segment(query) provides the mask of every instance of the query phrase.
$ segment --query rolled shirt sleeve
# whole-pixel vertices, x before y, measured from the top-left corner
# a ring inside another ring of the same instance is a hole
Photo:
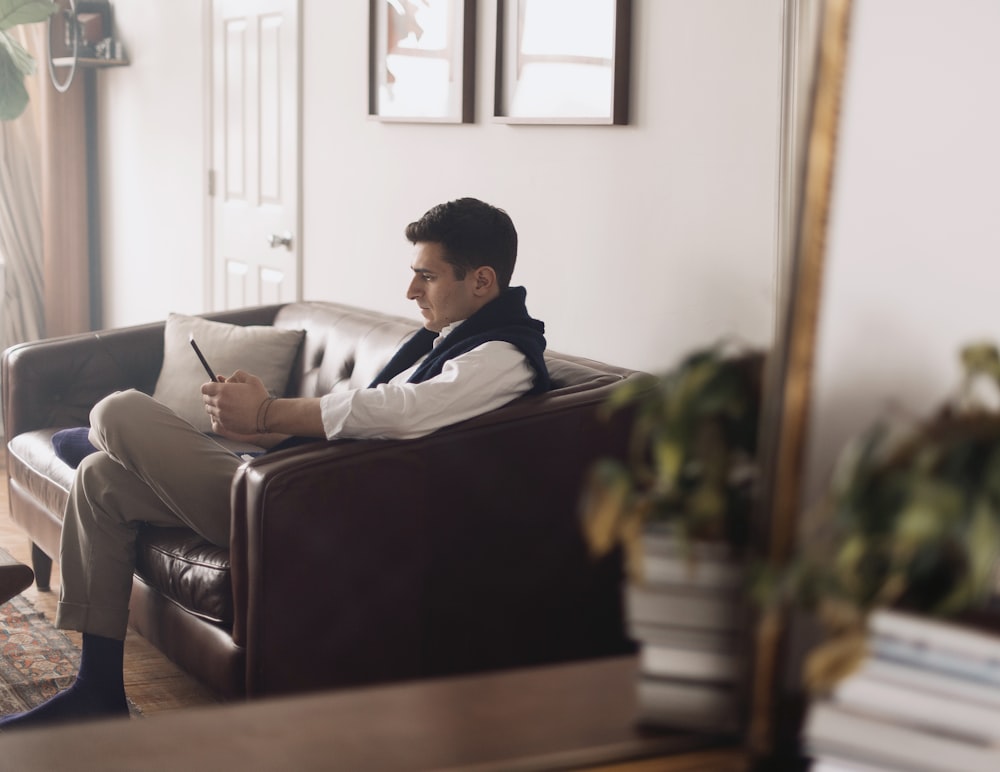
[[[422,383],[405,383],[414,369],[406,370],[388,383],[372,388],[330,393],[321,398],[322,418],[327,439],[362,438],[409,439],[423,436],[444,427],[499,408],[530,390],[534,379],[534,371],[518,348],[504,341],[490,341],[446,362],[440,374]]]

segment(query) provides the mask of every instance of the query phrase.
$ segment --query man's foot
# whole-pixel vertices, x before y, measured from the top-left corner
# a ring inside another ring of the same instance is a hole
[[[71,687],[29,711],[0,719],[0,731],[25,727],[49,725],[67,721],[129,715],[129,711],[124,691],[111,690],[110,695],[100,688],[88,688],[79,678]]]

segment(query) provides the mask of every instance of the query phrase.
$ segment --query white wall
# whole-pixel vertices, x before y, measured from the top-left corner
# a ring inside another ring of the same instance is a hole
[[[626,127],[515,126],[491,123],[496,0],[479,2],[475,124],[451,126],[380,123],[367,118],[367,1],[303,0],[303,248],[305,297],[336,300],[416,317],[404,295],[411,252],[401,228],[437,202],[469,194],[506,208],[518,227],[521,244],[515,282],[528,286],[529,310],[547,322],[550,347],[651,371],[668,366],[686,349],[734,333],[758,344],[770,342],[774,309],[774,247],[780,59],[781,0],[634,0],[632,119]],[[144,0],[115,0],[118,33],[129,49],[131,67],[100,73],[105,325],[114,326],[162,318],[168,311],[204,311],[204,99],[202,91],[204,3],[194,0],[152,4]]]
[[[1000,103],[994,97],[1000,65],[1000,5],[988,0],[855,0],[834,183],[818,338],[808,461],[807,502],[812,501],[844,443],[886,412],[923,418],[958,386],[960,375],[958,353],[962,344],[982,340],[1000,341],[997,293],[1000,286],[1000,185]]]
[[[104,312],[105,327],[162,319],[169,310],[190,313],[204,310],[203,267],[205,145],[204,141],[202,7],[200,0],[174,0],[168,3],[152,3],[141,0],[116,0],[113,5],[118,36],[124,41],[130,65],[98,72],[98,142]]]

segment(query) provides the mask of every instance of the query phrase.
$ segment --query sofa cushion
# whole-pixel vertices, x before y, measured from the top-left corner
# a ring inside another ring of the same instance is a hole
[[[145,526],[140,529],[136,546],[136,574],[168,599],[203,619],[231,628],[233,619],[233,599],[230,573],[229,550],[212,544],[187,528],[165,528]]]
[[[192,336],[217,375],[227,376],[239,368],[260,377],[267,389],[275,395],[285,395],[289,377],[303,337],[303,330],[283,329],[262,325],[242,326],[173,313],[167,318],[164,330],[164,353],[163,364],[152,396],[203,432],[211,432],[210,420],[204,410],[200,387],[209,379],[190,344]]]
[[[57,429],[40,429],[21,433],[10,439],[8,446],[8,478],[17,484],[24,493],[46,508],[58,514],[60,521],[74,473],[72,468],[56,456],[53,450],[52,437]]]
[[[98,450],[89,440],[89,427],[74,427],[57,431],[52,437],[52,443],[56,455],[68,465],[75,469],[84,457]]]

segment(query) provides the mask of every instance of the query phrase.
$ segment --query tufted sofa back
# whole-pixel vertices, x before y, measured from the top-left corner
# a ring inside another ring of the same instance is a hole
[[[290,395],[315,397],[337,390],[364,388],[371,382],[398,347],[419,325],[414,321],[329,302],[298,302],[281,307],[272,323],[278,328],[306,330],[299,359],[290,378],[288,389]]]
[[[372,381],[402,342],[418,328],[417,321],[330,302],[315,301],[290,303],[277,310],[273,323],[278,328],[306,330],[300,355],[289,381],[287,395],[314,397],[333,391],[364,388]],[[579,357],[560,354],[550,350],[545,353],[555,395],[565,395],[615,383],[627,376],[631,371]]]

